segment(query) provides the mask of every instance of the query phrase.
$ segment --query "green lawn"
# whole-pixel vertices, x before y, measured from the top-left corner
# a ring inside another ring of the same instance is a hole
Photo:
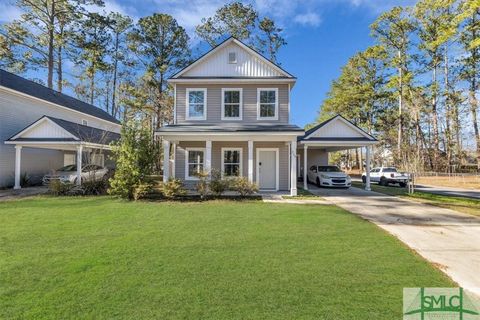
[[[455,285],[439,271],[406,248],[397,240],[372,224],[333,206],[277,204],[258,202],[148,203],[144,202],[129,203],[105,197],[67,198],[44,198],[0,202],[0,319],[302,319],[401,319],[403,287]]]
[[[393,186],[381,186],[377,184],[371,184],[371,190],[382,193],[406,198],[440,207],[446,208],[473,215],[480,215],[480,200],[476,199],[471,199],[463,197],[448,196],[429,193],[428,192],[416,191],[412,194],[408,194],[406,188],[401,188],[395,185]],[[360,182],[353,182],[352,185],[356,187],[364,188],[364,185]]]

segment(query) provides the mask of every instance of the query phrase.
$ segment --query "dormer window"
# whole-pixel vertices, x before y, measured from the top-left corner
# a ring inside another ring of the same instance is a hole
[[[229,52],[228,55],[228,63],[233,64],[237,63],[237,61],[236,52]]]

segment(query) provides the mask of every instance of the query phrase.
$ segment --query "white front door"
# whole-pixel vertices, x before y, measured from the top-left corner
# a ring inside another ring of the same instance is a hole
[[[274,150],[259,150],[258,155],[257,163],[258,171],[258,184],[260,189],[265,190],[276,190],[277,183],[276,178],[277,180],[277,158],[276,160],[277,152]]]

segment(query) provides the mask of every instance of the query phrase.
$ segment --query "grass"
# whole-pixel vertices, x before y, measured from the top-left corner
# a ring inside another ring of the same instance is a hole
[[[306,190],[302,188],[298,188],[297,191],[297,196],[281,196],[285,199],[307,200],[321,200],[324,198],[319,197],[319,196],[312,193],[308,190]]]
[[[446,287],[455,285],[445,275],[405,247],[396,239],[370,223],[335,206],[274,204],[257,201],[230,202],[214,201],[201,203],[145,202],[129,203],[107,197],[61,198],[41,197],[15,201],[0,202],[0,319],[277,319],[401,319],[403,287]]]
[[[390,195],[397,196],[440,207],[446,208],[473,215],[480,215],[480,200],[461,197],[449,196],[441,195],[418,191],[416,191],[412,194],[408,194],[406,188],[401,188],[397,186],[387,186],[387,187],[372,183],[371,186],[372,191],[374,191]],[[356,187],[363,188],[363,184],[360,182],[352,182],[352,185]]]
[[[480,175],[473,176],[469,175],[467,176],[440,176],[418,177],[416,179],[416,183],[421,184],[429,185],[450,187],[457,188],[476,189],[480,189]]]

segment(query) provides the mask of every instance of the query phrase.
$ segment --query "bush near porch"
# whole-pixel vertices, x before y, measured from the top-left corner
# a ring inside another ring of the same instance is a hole
[[[402,318],[402,288],[423,286],[445,287],[455,285],[439,271],[405,247],[397,240],[372,224],[333,206],[313,205],[287,205],[248,201],[238,202],[214,201],[198,203],[165,202],[161,203],[129,202],[105,197],[41,198],[0,203],[0,277],[1,281],[0,318],[37,319],[77,319],[81,318],[112,319],[373,319],[385,320]]]

